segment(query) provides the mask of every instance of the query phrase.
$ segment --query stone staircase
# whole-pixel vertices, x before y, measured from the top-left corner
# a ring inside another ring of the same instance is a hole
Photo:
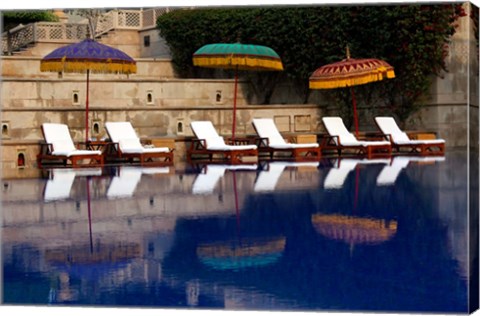
[[[37,22],[24,25],[20,25],[2,34],[2,49],[1,53],[3,56],[20,55],[24,55],[26,51],[40,42],[57,43],[63,45],[80,41],[90,36],[87,19],[77,23],[59,22]],[[95,34],[95,38],[103,38],[116,30],[127,30],[139,32],[156,28],[156,20],[159,16],[172,10],[172,8],[164,7],[166,8],[158,8],[131,10],[112,10],[105,13],[99,20]]]

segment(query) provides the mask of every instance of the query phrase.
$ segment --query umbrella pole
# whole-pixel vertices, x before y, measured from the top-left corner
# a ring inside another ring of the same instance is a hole
[[[93,253],[93,241],[92,234],[91,217],[91,213],[90,194],[90,177],[87,177],[87,198],[88,212],[89,230],[90,248],[90,252]]]
[[[357,207],[358,198],[359,190],[359,167],[358,164],[355,168],[355,174],[356,172],[355,179],[355,187],[354,204],[354,212],[356,211]]]
[[[353,107],[354,120],[355,128],[356,137],[358,137],[359,130],[358,127],[358,120],[357,107],[356,100],[353,87],[351,87],[351,91]]]
[[[236,103],[237,95],[238,77],[238,66],[236,66],[235,70],[235,74],[234,93],[234,98],[233,111],[232,130],[232,140],[236,139],[235,138],[236,120]]]
[[[86,108],[85,121],[86,131],[85,142],[87,143],[89,139],[88,137],[89,125],[89,69],[87,69],[86,90]]]
[[[237,230],[239,230],[240,223],[239,212],[238,197],[237,188],[236,173],[237,172],[233,171],[233,184],[234,194],[235,206],[236,214],[237,226]]]

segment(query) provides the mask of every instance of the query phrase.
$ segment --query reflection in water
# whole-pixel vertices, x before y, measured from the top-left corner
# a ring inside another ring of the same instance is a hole
[[[197,248],[197,255],[202,263],[214,269],[223,270],[237,270],[255,266],[262,266],[271,264],[277,261],[283,253],[286,240],[282,237],[277,238],[268,238],[268,240],[260,239],[254,239],[232,240],[223,242],[200,244]]]
[[[69,169],[53,170],[43,179],[9,180],[2,193],[3,301],[8,304],[61,304],[107,306],[201,307],[231,309],[456,312],[467,312],[467,286],[470,274],[467,248],[468,232],[466,168],[466,156],[460,153],[449,153],[446,158],[427,161],[406,157],[390,160],[345,160],[310,164],[275,163],[238,169],[219,165],[181,170],[129,166],[77,172]]]
[[[356,244],[376,244],[387,241],[394,236],[397,231],[397,220],[387,221],[379,219],[364,218],[351,216],[340,215],[336,214],[334,215],[312,214],[312,222],[317,232],[329,238],[343,241],[351,245]]]

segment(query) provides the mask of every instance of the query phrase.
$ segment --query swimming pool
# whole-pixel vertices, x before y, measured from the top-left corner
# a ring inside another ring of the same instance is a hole
[[[458,312],[469,312],[469,287],[478,288],[478,283],[469,281],[479,273],[469,265],[478,262],[478,252],[469,253],[468,245],[476,240],[478,213],[478,202],[478,178],[469,176],[478,173],[478,166],[468,169],[466,153],[450,151],[445,157],[426,159],[415,157],[398,157],[391,159],[324,159],[320,162],[295,164],[278,162],[238,167],[219,165],[202,165],[176,170],[172,167],[141,167],[127,166],[98,169],[52,169],[39,179],[3,179],[2,218],[3,304],[89,306],[203,308],[234,310]]]

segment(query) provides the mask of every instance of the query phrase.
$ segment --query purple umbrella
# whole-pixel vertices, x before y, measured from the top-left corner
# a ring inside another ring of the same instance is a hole
[[[85,139],[88,143],[88,122],[89,100],[89,76],[90,72],[99,73],[116,73],[127,74],[136,73],[136,64],[135,60],[123,52],[114,48],[97,42],[91,39],[87,39],[80,42],[62,47],[56,49],[46,56],[41,60],[40,69],[43,72],[59,72],[82,73],[87,73],[86,84],[86,134]]]

